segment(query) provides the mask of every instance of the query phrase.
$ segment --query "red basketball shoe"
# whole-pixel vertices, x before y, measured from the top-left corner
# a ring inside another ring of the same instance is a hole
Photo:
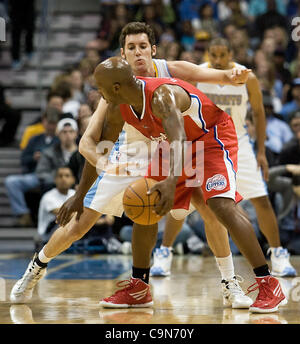
[[[117,285],[119,287],[123,287],[122,289],[118,290],[111,296],[107,298],[102,299],[99,304],[106,308],[136,308],[149,307],[153,305],[152,297],[150,291],[150,286],[144,282],[140,279],[136,278],[131,278],[130,280],[126,280],[118,282]]]
[[[286,305],[287,301],[282,291],[279,281],[271,275],[263,277],[256,277],[256,283],[252,285],[248,288],[248,293],[249,293],[259,288],[259,292],[254,303],[250,306],[249,311],[256,313],[269,313],[278,311],[278,305]],[[256,285],[253,289],[250,288]]]

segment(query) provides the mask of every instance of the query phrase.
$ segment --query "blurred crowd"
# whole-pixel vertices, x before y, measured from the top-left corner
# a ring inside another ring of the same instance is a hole
[[[270,166],[270,181],[268,185],[272,204],[278,216],[283,245],[289,245],[290,252],[300,254],[300,162],[300,31],[298,41],[292,33],[296,29],[292,24],[292,18],[300,16],[300,2],[295,0],[164,0],[122,1],[100,0],[99,28],[95,35],[95,39],[87,43],[81,57],[75,65],[66,67],[65,72],[56,76],[45,100],[45,107],[36,121],[26,128],[20,143],[23,174],[6,177],[5,183],[17,226],[30,226],[38,224],[38,231],[43,241],[47,240],[50,234],[57,226],[55,222],[55,213],[62,203],[73,194],[80,177],[84,161],[78,150],[78,143],[100,99],[92,75],[97,64],[107,58],[119,54],[119,34],[124,25],[131,21],[144,21],[155,30],[157,46],[156,58],[163,58],[167,60],[183,60],[199,64],[208,61],[206,48],[211,40],[216,37],[226,37],[232,46],[235,61],[252,69],[258,79],[263,92],[267,121],[267,138],[266,142],[267,154]],[[104,250],[111,252],[130,252],[130,222],[127,218],[117,219],[106,216],[100,218],[97,226],[102,228]],[[207,248],[202,220],[193,213],[186,221],[182,236],[175,242],[178,252],[188,252],[200,253]],[[247,119],[249,134],[255,144],[255,132],[250,110]],[[249,213],[255,229],[257,225],[253,211],[248,203],[244,201],[244,206]],[[93,241],[93,233],[99,233],[98,229],[90,231],[88,239],[91,247]],[[239,253],[232,242],[232,253]],[[6,104],[4,98],[0,97],[1,104]],[[263,245],[265,239],[260,237]]]

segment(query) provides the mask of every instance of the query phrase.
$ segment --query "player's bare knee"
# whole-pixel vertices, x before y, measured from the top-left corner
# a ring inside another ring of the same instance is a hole
[[[208,200],[207,202],[211,210],[212,210],[216,217],[220,218],[224,220],[224,219],[232,217],[233,214],[237,213],[236,209],[235,208],[235,204],[233,200],[228,198],[215,197]]]

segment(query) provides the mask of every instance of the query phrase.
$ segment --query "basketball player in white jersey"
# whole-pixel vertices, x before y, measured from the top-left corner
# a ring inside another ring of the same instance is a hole
[[[289,254],[287,250],[281,247],[277,220],[268,197],[267,188],[265,183],[268,179],[268,165],[265,153],[265,140],[266,132],[265,115],[259,83],[254,74],[250,73],[247,83],[236,88],[229,85],[222,85],[202,83],[197,83],[197,88],[205,94],[219,107],[230,115],[234,122],[237,134],[239,146],[238,157],[237,190],[244,199],[250,200],[256,211],[259,227],[266,238],[270,247],[267,253],[271,253],[272,274],[276,276],[296,276],[296,271],[289,262]],[[165,230],[161,248],[157,249],[154,254],[154,263],[150,271],[150,276],[166,276],[170,274],[172,255],[171,248],[183,222],[176,221],[169,215]],[[214,240],[216,231],[209,223],[215,223],[216,219],[210,211],[204,219],[207,240],[216,257],[217,264],[225,273],[221,271],[223,286],[226,292],[227,282],[233,283],[234,269],[229,246],[225,245],[216,249],[215,244],[221,241]],[[228,70],[236,67],[247,68],[232,61],[232,52],[227,40],[220,38],[216,38],[209,44],[209,62],[199,65],[203,68],[214,68],[222,70]],[[255,154],[246,129],[245,119],[249,102],[251,106],[253,114],[256,131],[257,154]],[[222,256],[215,255],[216,251],[220,252]],[[223,238],[228,234],[223,230]],[[228,302],[224,298],[224,303]]]
[[[98,176],[95,166],[97,165],[96,143],[100,140],[102,128],[105,124],[105,117],[107,106],[106,102],[102,98],[81,141],[79,149],[87,160],[76,196],[69,200],[61,209],[58,220],[61,225],[55,232],[44,247],[32,260],[22,278],[16,283],[11,292],[11,302],[25,302],[31,299],[34,287],[45,274],[48,262],[69,247],[75,241],[80,239],[95,223],[102,214],[110,214],[116,216],[121,216],[123,211],[122,204],[122,193],[126,187],[140,176],[121,176],[108,173],[109,168]],[[154,35],[152,29],[142,23],[130,23],[121,32],[121,54],[131,65],[136,75],[166,77],[171,75],[185,80],[209,82],[237,85],[246,81],[249,70],[244,71],[237,69],[233,71],[223,71],[203,69],[198,66],[182,61],[167,62],[163,60],[155,60],[151,58],[155,55]],[[157,229],[147,226],[147,230],[143,230],[143,226],[135,225],[133,236],[133,269],[131,282],[134,288],[143,283],[147,285],[149,276],[151,253],[156,241]],[[135,148],[135,142],[152,142],[131,126],[125,125],[117,143],[112,150],[110,156],[110,162],[122,161],[124,155],[126,156],[131,147]],[[144,157],[141,151],[140,163],[146,167],[148,163],[148,156]],[[101,136],[101,140],[110,140],[110,138]],[[78,213],[73,216],[74,212]]]

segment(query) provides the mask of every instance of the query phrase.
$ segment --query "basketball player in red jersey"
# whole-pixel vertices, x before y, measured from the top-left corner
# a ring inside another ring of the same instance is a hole
[[[259,290],[258,296],[249,309],[253,312],[272,312],[277,311],[280,304],[287,303],[277,279],[270,275],[268,265],[249,221],[237,210],[235,201],[238,197],[235,182],[235,173],[237,166],[237,138],[232,119],[215,105],[203,94],[199,90],[187,83],[178,79],[144,78],[136,78],[128,62],[118,57],[113,57],[98,65],[94,74],[99,91],[111,107],[107,120],[115,130],[121,130],[125,121],[133,126],[148,138],[156,138],[165,134],[171,147],[173,143],[180,143],[181,149],[175,152],[179,155],[179,159],[175,159],[175,153],[171,148],[169,176],[149,176],[161,180],[149,192],[160,191],[161,197],[156,207],[156,212],[163,216],[172,209],[181,208],[188,209],[190,200],[193,193],[197,188],[187,187],[185,182],[189,179],[183,172],[181,176],[175,175],[176,161],[183,161],[184,149],[184,141],[196,142],[200,140],[204,142],[204,182],[200,185],[206,201],[219,220],[227,229],[242,253],[246,257],[253,268]],[[112,303],[114,296],[102,300],[102,303]],[[196,208],[198,203],[193,203]]]

